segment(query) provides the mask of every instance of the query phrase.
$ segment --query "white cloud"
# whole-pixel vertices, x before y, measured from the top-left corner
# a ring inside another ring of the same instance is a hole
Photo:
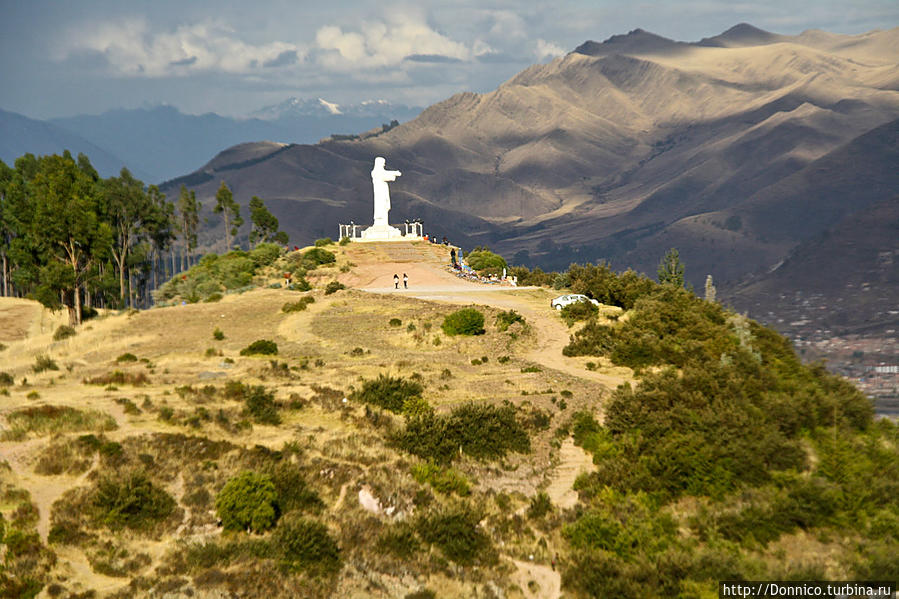
[[[278,41],[257,45],[247,43],[238,38],[233,29],[219,22],[206,21],[188,25],[181,25],[172,31],[153,33],[145,19],[131,18],[72,29],[56,55],[57,60],[63,60],[75,54],[84,52],[101,54],[115,74],[149,77],[178,76],[200,71],[241,74],[292,63],[301,58],[305,53],[295,44]]]
[[[542,39],[538,39],[536,45],[534,53],[538,60],[543,60],[549,58],[554,58],[566,54],[566,52],[563,48],[556,44]]]
[[[413,14],[400,14],[391,17],[388,22],[376,21],[365,22],[357,31],[345,31],[340,27],[332,25],[321,27],[316,34],[315,46],[323,51],[318,58],[323,66],[342,71],[399,65],[407,56],[439,56],[464,61],[468,60],[478,51],[483,51],[482,45],[474,50],[432,29],[420,16]]]

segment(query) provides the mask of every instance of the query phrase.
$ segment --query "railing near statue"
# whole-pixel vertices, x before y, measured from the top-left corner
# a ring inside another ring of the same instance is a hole
[[[419,220],[410,221],[406,220],[403,224],[390,225],[403,231],[403,237],[413,239],[420,239],[424,238],[423,227],[423,223]],[[348,238],[351,240],[357,240],[362,239],[362,233],[368,226],[356,224],[352,220],[350,224],[339,224],[339,235],[338,239]]]

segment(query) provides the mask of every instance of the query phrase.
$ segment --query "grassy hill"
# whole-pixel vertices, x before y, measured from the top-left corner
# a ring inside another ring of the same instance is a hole
[[[299,263],[311,248],[280,258],[251,274],[251,288],[207,302],[196,297],[155,309],[100,315],[66,336],[51,315],[24,300],[1,300],[0,503],[3,545],[0,591],[5,596],[98,596],[291,597],[584,596],[716,596],[718,578],[894,578],[899,522],[896,426],[870,421],[870,405],[845,382],[801,365],[779,336],[683,292],[588,267],[570,274],[571,287],[614,303],[625,296],[628,310],[605,304],[585,322],[549,308],[554,290],[480,285],[457,279],[443,269],[445,249],[423,244],[325,246],[335,260],[304,271],[312,289],[284,288],[284,264]],[[397,268],[410,271],[410,290],[393,291],[390,278]]]

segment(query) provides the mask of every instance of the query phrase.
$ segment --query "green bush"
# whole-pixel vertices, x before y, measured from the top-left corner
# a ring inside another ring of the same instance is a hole
[[[220,301],[223,297],[222,293],[217,292],[213,292],[205,297],[203,300],[204,303],[214,303]]]
[[[253,342],[248,346],[240,351],[240,355],[244,356],[255,355],[278,355],[278,348],[276,343],[270,340],[261,339]]]
[[[280,424],[281,420],[280,416],[277,411],[273,393],[266,390],[262,385],[247,387],[244,395],[247,411],[257,423],[275,425]]]
[[[595,317],[598,313],[598,307],[591,302],[587,301],[578,301],[564,306],[560,312],[562,318],[570,327],[575,321],[587,320]]]
[[[112,529],[127,528],[135,530],[146,529],[168,518],[173,512],[177,503],[166,491],[156,486],[142,472],[133,472],[123,476],[117,475],[113,477],[103,478],[98,481],[92,495],[95,521]]]
[[[476,309],[472,308],[465,308],[452,313],[445,317],[442,326],[444,333],[448,335],[479,335],[485,333],[484,324],[484,315]]]
[[[423,388],[421,384],[415,381],[407,380],[401,377],[393,377],[389,375],[379,374],[376,379],[363,381],[361,389],[353,392],[350,397],[357,401],[377,406],[398,414],[403,412],[405,402],[416,399],[421,399]]]
[[[306,310],[308,305],[315,302],[314,296],[304,296],[299,300],[295,302],[291,302],[285,303],[282,307],[282,312],[288,313]]]
[[[280,257],[282,249],[279,245],[272,243],[261,243],[249,252],[249,257],[256,268],[268,266],[272,264]]]
[[[213,338],[216,340],[224,340],[225,336],[223,332],[217,326],[213,332]]]
[[[540,492],[531,499],[527,512],[528,517],[532,519],[537,519],[542,518],[552,511],[553,507],[549,495],[544,492]]]
[[[116,363],[131,362],[138,362],[138,357],[131,353],[124,353],[116,358]]]
[[[402,325],[402,321],[398,318],[391,318],[388,324],[392,327],[399,327]]]
[[[460,451],[479,459],[500,458],[510,451],[523,453],[530,450],[530,441],[526,431],[517,420],[515,408],[509,404],[499,407],[486,404],[467,403],[455,408],[447,415],[428,413],[412,416],[407,419],[405,428],[396,434],[394,440],[399,447],[412,454],[439,463],[448,463],[458,456]]]
[[[53,338],[56,341],[62,340],[76,335],[76,331],[73,327],[65,325],[60,325],[54,333]]]
[[[466,255],[465,260],[472,269],[482,274],[493,274],[497,275],[501,274],[502,270],[507,267],[507,263],[502,256],[496,254],[485,248],[477,248]]]
[[[523,326],[525,323],[525,318],[514,310],[510,310],[508,311],[504,311],[499,313],[496,318],[496,325],[498,330],[505,331],[513,324],[517,322],[521,323]]]
[[[279,550],[283,561],[290,569],[303,571],[315,575],[330,575],[340,570],[340,553],[337,544],[331,536],[326,526],[319,522],[302,518],[285,518],[274,532],[273,540],[275,545]]]
[[[277,492],[277,505],[284,514],[297,510],[318,513],[324,508],[324,503],[316,492],[307,483],[299,467],[283,459],[265,471],[271,479]]]
[[[49,370],[59,370],[57,363],[46,354],[40,354],[36,356],[34,365],[32,366],[32,370],[36,373],[43,372]]]
[[[7,414],[6,418],[9,428],[3,435],[14,437],[20,437],[31,431],[40,435],[84,431],[103,431],[114,430],[117,426],[114,419],[107,414],[93,410],[80,410],[66,406],[43,405],[15,410]]]
[[[334,244],[334,242],[330,237],[321,238],[316,240],[314,244],[316,248],[323,247]]]
[[[345,246],[351,243],[351,239],[345,236],[340,239],[339,244],[341,246]]]
[[[318,266],[337,262],[336,261],[336,256],[332,252],[325,250],[320,247],[315,247],[303,253],[302,258],[303,263],[309,267],[309,269],[313,269]]]
[[[340,290],[346,289],[346,286],[339,282],[335,280],[328,283],[324,290],[325,295],[329,295],[334,293]]]
[[[412,474],[416,481],[422,484],[428,484],[437,491],[444,494],[449,495],[454,493],[460,496],[466,496],[470,493],[470,489],[468,481],[464,475],[453,468],[440,466],[432,463],[419,463],[412,466]]]
[[[280,515],[280,509],[277,503],[277,492],[274,484],[268,475],[247,471],[228,480],[217,496],[215,502],[216,512],[225,530],[242,531],[246,530],[259,533],[274,527]]]
[[[6,372],[0,372],[0,386],[13,386],[14,382],[13,376]]]
[[[478,559],[487,557],[491,546],[489,539],[478,525],[483,515],[465,504],[441,509],[418,518],[415,526],[420,537],[426,542],[437,546],[448,559],[460,564],[466,565],[475,563]]]
[[[400,559],[407,560],[413,557],[419,552],[421,545],[411,524],[407,522],[399,522],[383,531],[379,536],[376,545],[379,552],[385,553],[389,553]]]

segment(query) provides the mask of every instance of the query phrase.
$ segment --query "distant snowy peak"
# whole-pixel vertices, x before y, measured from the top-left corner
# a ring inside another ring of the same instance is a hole
[[[250,117],[268,120],[299,117],[318,117],[335,116],[370,117],[408,119],[417,115],[422,108],[394,104],[382,99],[371,99],[362,101],[357,104],[342,105],[322,98],[306,99],[291,97],[280,103],[264,107],[251,113]]]

